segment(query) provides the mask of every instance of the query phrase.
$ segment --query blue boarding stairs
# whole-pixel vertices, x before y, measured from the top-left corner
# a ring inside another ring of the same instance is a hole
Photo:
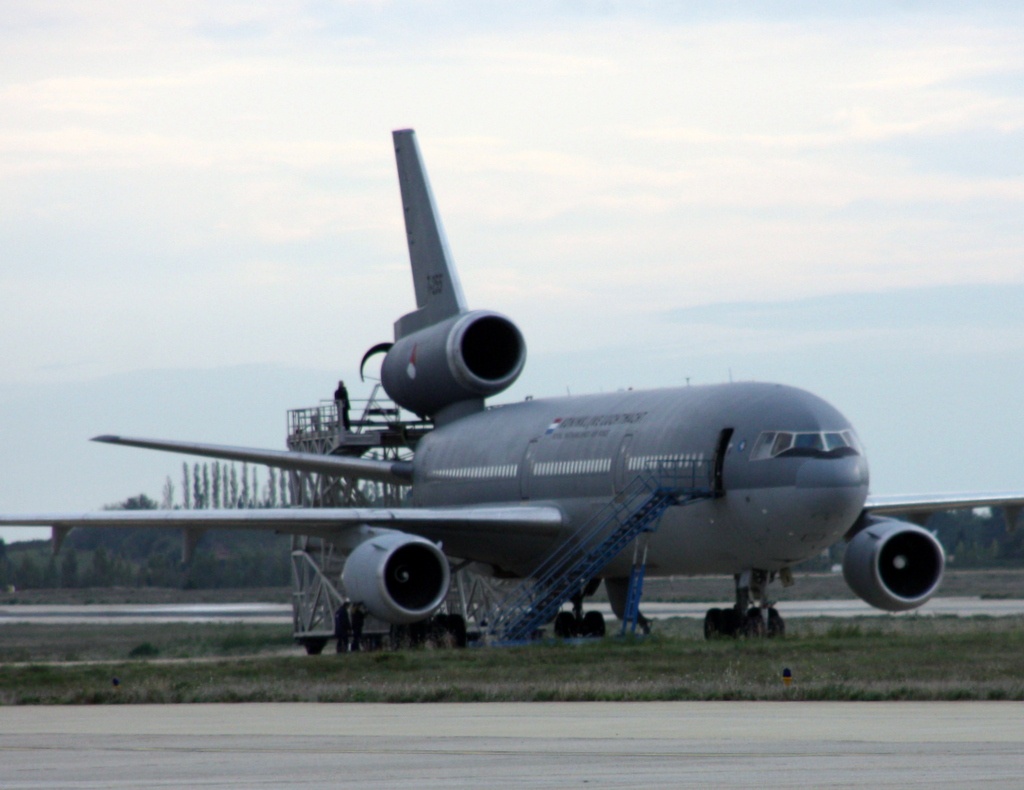
[[[542,626],[552,621],[564,604],[575,596],[632,542],[636,541],[623,622],[622,633],[636,632],[647,557],[647,537],[657,530],[661,517],[669,507],[687,505],[715,498],[716,494],[712,481],[711,463],[707,461],[661,461],[643,471],[617,495],[544,559],[536,569],[499,604],[489,618],[487,633],[495,645],[521,644],[535,638]]]

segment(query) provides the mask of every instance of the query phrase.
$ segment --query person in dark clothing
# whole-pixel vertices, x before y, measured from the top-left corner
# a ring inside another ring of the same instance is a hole
[[[355,603],[352,608],[351,620],[352,628],[352,636],[351,651],[357,651],[361,650],[362,634],[366,613],[365,607],[360,603]]]
[[[337,653],[349,652],[349,644],[351,629],[348,605],[343,603],[336,611],[334,617],[334,622],[335,636],[337,640]]]
[[[349,413],[350,404],[348,392],[343,381],[339,381],[334,394],[334,400],[336,401],[338,413],[345,430],[349,431],[351,428]]]

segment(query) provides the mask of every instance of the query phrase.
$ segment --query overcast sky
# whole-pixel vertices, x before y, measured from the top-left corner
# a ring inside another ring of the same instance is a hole
[[[392,128],[415,127],[469,302],[511,315],[526,335],[531,357],[514,397],[752,378],[787,381],[818,391],[854,420],[869,445],[875,491],[1024,488],[1024,377],[1024,8],[1015,3],[758,3],[182,2],[0,2],[0,439],[1,511],[87,509],[145,490],[155,497],[181,459],[87,444],[91,434],[137,430],[168,437],[283,446],[284,408],[316,404],[413,303],[390,137]],[[200,404],[229,409],[220,422]]]

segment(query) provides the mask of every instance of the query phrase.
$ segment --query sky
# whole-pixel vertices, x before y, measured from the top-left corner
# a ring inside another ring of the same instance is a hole
[[[528,367],[508,398],[749,379],[790,382],[826,397],[854,422],[868,448],[875,492],[1024,489],[1024,210],[1024,8],[1014,3],[497,2],[19,2],[0,0],[0,480],[0,512],[87,510],[144,491],[157,498],[166,475],[179,479],[181,457],[93,445],[89,436],[115,432],[283,448],[286,411],[328,398],[338,377],[354,378],[362,351],[391,337],[391,322],[414,306],[389,132],[415,127],[468,301],[513,317],[528,341]],[[41,532],[0,530],[8,540]]]

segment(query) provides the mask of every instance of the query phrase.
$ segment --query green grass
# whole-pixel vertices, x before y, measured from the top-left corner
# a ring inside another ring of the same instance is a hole
[[[1019,618],[875,618],[792,621],[786,640],[718,640],[708,643],[692,634],[693,621],[667,620],[653,637],[640,640],[607,639],[591,644],[541,644],[520,648],[449,650],[430,649],[308,657],[295,647],[282,654],[283,644],[270,636],[279,626],[150,626],[148,635],[123,634],[123,649],[114,659],[92,664],[30,663],[0,665],[0,702],[7,704],[257,701],[343,701],[356,702],[666,700],[891,700],[1024,699],[1024,622]],[[145,643],[159,651],[156,658],[128,660],[127,654]],[[274,654],[230,657],[255,645]],[[793,684],[785,688],[781,679],[784,667],[793,671]],[[106,633],[132,627],[106,626]]]
[[[158,624],[62,625],[34,624],[0,624],[0,665],[15,662],[61,662],[106,661],[130,658],[152,658],[183,659],[255,654],[285,650],[294,646],[290,628],[277,625],[253,624],[171,623]]]

